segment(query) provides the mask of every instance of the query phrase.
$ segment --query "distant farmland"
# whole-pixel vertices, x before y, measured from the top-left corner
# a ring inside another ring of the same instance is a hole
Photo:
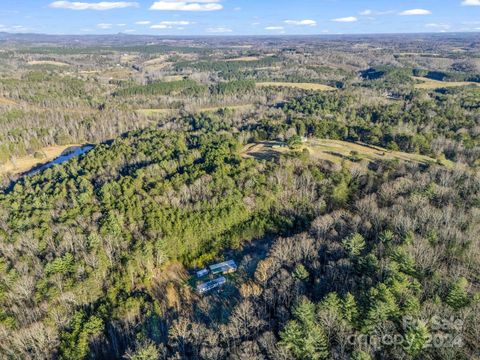
[[[473,85],[480,86],[480,84],[479,83],[471,82],[466,82],[458,81],[460,82],[440,81],[422,77],[413,77],[414,81],[415,80],[419,82],[415,84],[415,88],[420,89],[425,89],[427,90],[441,88],[451,87],[468,86]]]
[[[322,84],[310,83],[299,83],[279,82],[260,82],[255,85],[258,87],[279,87],[296,88],[306,90],[327,91],[331,91],[336,90],[336,88],[326,85]]]
[[[26,64],[31,65],[44,65],[57,66],[61,67],[70,66],[69,64],[63,62],[46,60],[39,60],[37,61],[30,61]]]
[[[241,57],[228,59],[224,60],[227,62],[233,62],[237,61],[244,62],[249,62],[256,61],[260,60],[260,58],[255,56],[243,56],[245,57]]]

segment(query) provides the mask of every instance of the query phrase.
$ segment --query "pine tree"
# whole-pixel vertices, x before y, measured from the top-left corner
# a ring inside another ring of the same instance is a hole
[[[381,233],[379,238],[381,242],[382,242],[385,244],[389,244],[393,241],[394,237],[394,233],[390,230],[386,230]]]
[[[301,358],[303,351],[303,333],[301,325],[297,321],[293,320],[288,322],[285,327],[283,331],[280,332],[281,342],[280,340],[280,345],[284,347],[290,351],[296,358]]]
[[[355,351],[352,355],[351,360],[370,360],[372,359],[370,355],[367,353],[363,351]]]
[[[308,272],[303,265],[304,264],[300,264],[295,267],[293,274],[294,277],[300,280],[305,280],[309,277],[309,273]]]
[[[132,353],[127,353],[125,356],[126,359],[131,360],[156,360],[160,358],[160,353],[158,348],[155,344],[151,342],[147,342],[147,343],[137,346],[139,347]]]
[[[466,289],[468,285],[468,280],[463,277],[461,277],[452,285],[448,294],[445,300],[447,304],[456,310],[458,310],[466,306],[470,303],[469,295]]]
[[[428,339],[429,333],[428,329],[425,323],[421,321],[419,321],[414,327],[410,327],[406,332],[405,337],[405,349],[408,354],[414,356],[418,355],[422,350],[425,344]]]
[[[358,233],[356,233],[346,238],[342,241],[343,246],[350,256],[354,257],[360,255],[366,246],[365,241],[362,235]]]
[[[307,299],[303,299],[293,310],[293,313],[296,319],[298,319],[302,324],[306,325],[310,325],[314,323],[315,321],[315,306],[311,301]]]
[[[399,314],[399,307],[396,299],[390,288],[386,285],[382,283],[369,291],[369,308],[364,323],[364,330],[368,332],[372,331],[376,325],[386,320],[396,318]]]
[[[326,335],[322,328],[318,324],[309,329],[304,343],[304,359],[309,359],[316,360],[325,359],[329,356],[328,347],[328,340]]]
[[[280,344],[292,352],[296,359],[303,359],[320,360],[328,357],[328,340],[326,335],[321,326],[315,320],[315,305],[307,299],[304,299],[294,308],[293,313],[296,320],[289,321],[280,335],[281,339]]]
[[[342,306],[343,316],[349,323],[353,323],[357,317],[358,315],[358,311],[357,304],[355,298],[351,293],[347,293],[345,297],[342,302]]]

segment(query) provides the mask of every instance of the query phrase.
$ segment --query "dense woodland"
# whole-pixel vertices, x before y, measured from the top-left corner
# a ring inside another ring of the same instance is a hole
[[[45,39],[41,47],[26,39],[0,38],[0,164],[13,163],[48,146],[91,143],[95,149],[31,176],[3,172],[0,196],[0,358],[13,359],[391,359],[478,359],[480,338],[480,103],[478,38],[472,35],[433,37],[399,37],[276,39],[177,40],[177,44],[138,38],[127,45],[118,45],[116,37],[69,46],[66,38]],[[356,152],[335,161],[320,158],[301,145],[304,139],[335,139],[383,151],[427,156],[431,161],[367,160]],[[240,267],[223,288],[200,296],[195,290],[194,271],[224,259],[234,259]],[[272,142],[283,150],[268,156],[246,156],[245,147]],[[330,91],[260,85],[265,82],[308,83],[331,86]],[[427,89],[418,85],[427,80],[444,82]]]

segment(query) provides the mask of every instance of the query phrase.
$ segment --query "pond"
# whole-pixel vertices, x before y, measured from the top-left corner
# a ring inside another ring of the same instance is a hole
[[[71,147],[65,150],[61,155],[49,162],[40,165],[28,171],[23,175],[30,176],[34,175],[40,172],[53,166],[61,164],[75,157],[81,156],[95,147],[92,145],[85,145],[83,146],[77,146]]]

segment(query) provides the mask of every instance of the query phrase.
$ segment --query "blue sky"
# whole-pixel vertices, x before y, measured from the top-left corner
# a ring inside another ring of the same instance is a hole
[[[13,32],[30,32],[56,34],[106,34],[119,33],[169,35],[241,35],[318,34],[436,32],[480,31],[480,0],[429,0],[403,1],[381,0],[181,0],[128,0],[124,1],[80,0],[65,1],[43,0],[1,0],[0,15],[0,31]]]

